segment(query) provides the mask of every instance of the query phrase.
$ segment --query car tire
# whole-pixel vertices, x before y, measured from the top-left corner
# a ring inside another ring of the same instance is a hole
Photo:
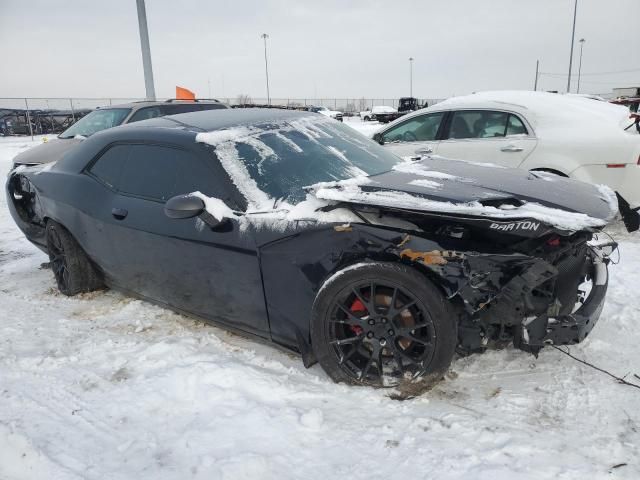
[[[441,380],[451,364],[457,342],[458,311],[427,278],[416,270],[404,264],[383,262],[365,262],[346,268],[332,275],[320,289],[313,306],[311,325],[311,344],[316,358],[326,373],[335,381],[354,385],[387,386],[418,382],[426,388]],[[375,300],[371,304],[371,291]]]
[[[366,116],[365,116],[363,120],[366,121],[364,122],[370,121],[370,117]]]
[[[59,291],[65,295],[72,296],[82,292],[88,292],[102,288],[104,284],[99,274],[88,258],[86,254],[70,233],[62,225],[49,219],[46,226],[46,240],[51,266]]]

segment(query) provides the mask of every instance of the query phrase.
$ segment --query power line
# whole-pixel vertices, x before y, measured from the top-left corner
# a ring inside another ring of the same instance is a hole
[[[583,73],[580,75],[584,76],[605,75],[632,73],[640,72],[640,69],[633,69],[631,70],[612,71],[606,72],[601,72]],[[566,73],[541,72],[538,74],[542,75],[555,76],[567,77],[569,75]]]

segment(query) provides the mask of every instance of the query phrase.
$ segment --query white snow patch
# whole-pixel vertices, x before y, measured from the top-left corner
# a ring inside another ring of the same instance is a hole
[[[467,180],[461,177],[438,171],[429,169],[423,162],[412,160],[407,160],[409,161],[402,162],[394,166],[393,170],[405,173],[408,173],[419,176],[432,178],[446,180],[452,180],[463,181]]]
[[[442,188],[442,184],[431,180],[421,179],[417,179],[419,180],[414,180],[409,182],[409,184],[414,185],[420,186],[428,188],[435,188],[437,189]]]
[[[596,187],[600,193],[603,200],[607,202],[612,212],[618,212],[619,208],[618,200],[616,194],[609,186],[601,184],[597,184]]]
[[[421,211],[442,212],[475,215],[499,219],[520,218],[525,217],[535,219],[564,230],[574,231],[603,226],[608,222],[584,214],[551,208],[535,203],[528,203],[511,210],[498,208],[491,206],[484,206],[479,202],[456,203],[431,200],[414,196],[404,192],[392,191],[364,191],[356,184],[349,184],[341,185],[337,187],[320,186],[312,191],[319,198],[326,200],[369,204],[373,205],[400,208],[404,208]]]
[[[234,218],[238,215],[231,209],[221,200],[217,198],[209,197],[205,195],[199,191],[197,191],[190,194],[203,200],[205,206],[205,210],[215,218],[216,220],[221,221],[225,218]]]
[[[277,138],[294,151],[298,153],[302,153],[303,149],[292,140],[281,133],[281,132],[277,131],[275,134]]]

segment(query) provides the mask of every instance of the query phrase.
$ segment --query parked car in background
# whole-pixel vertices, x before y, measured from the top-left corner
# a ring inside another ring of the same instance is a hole
[[[541,92],[504,91],[482,93],[452,98],[428,108],[409,114],[382,129],[373,136],[376,141],[400,156],[411,157],[433,154],[449,158],[488,163],[534,171],[543,171],[596,184],[606,184],[617,192],[634,207],[640,205],[640,137],[629,126],[629,111],[623,107],[586,98]]]
[[[381,123],[386,123],[390,122],[403,115],[403,114],[398,112],[398,110],[392,107],[386,106],[375,106],[370,110],[360,112],[360,116],[363,121],[377,121]]]
[[[120,125],[163,116],[196,111],[230,108],[217,100],[197,101],[166,100],[168,101],[140,101],[105,107],[99,107],[79,120],[59,135],[56,140],[49,141],[26,151],[16,156],[13,161],[13,168],[22,165],[33,165],[56,161],[81,141],[97,132]]]
[[[316,106],[308,107],[308,111],[321,114],[339,121],[343,121],[343,113],[339,111],[334,111],[322,106],[318,107]]]
[[[515,169],[501,169],[436,159],[407,163],[341,123],[307,112],[259,109],[239,109],[226,112],[198,112],[160,118],[99,132],[52,166],[27,167],[11,173],[7,180],[7,201],[13,219],[29,240],[48,254],[59,291],[70,296],[106,285],[299,352],[308,367],[317,361],[334,381],[360,385],[387,386],[416,381],[428,386],[440,380],[450,365],[456,348],[466,353],[481,352],[491,343],[512,339],[516,347],[535,354],[546,344],[573,344],[582,341],[593,328],[601,312],[607,288],[609,255],[616,244],[594,245],[587,242],[616,215],[612,191],[564,178],[556,182]]]
[[[398,108],[398,112],[405,112],[405,113],[418,110],[424,108],[428,107],[427,101],[423,100],[419,100],[413,97],[403,97],[399,99]]]

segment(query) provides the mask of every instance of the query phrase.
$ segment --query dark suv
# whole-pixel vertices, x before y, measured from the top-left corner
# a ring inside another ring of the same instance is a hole
[[[140,101],[105,107],[99,107],[79,120],[58,136],[61,141],[51,141],[30,149],[16,156],[13,162],[13,168],[23,165],[29,166],[56,161],[79,142],[97,132],[120,125],[163,116],[199,111],[230,108],[226,105],[216,100],[206,100],[184,101],[171,99],[164,101]]]

